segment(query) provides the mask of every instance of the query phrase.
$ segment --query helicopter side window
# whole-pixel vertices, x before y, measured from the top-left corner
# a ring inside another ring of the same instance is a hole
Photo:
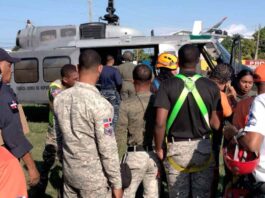
[[[35,58],[27,58],[23,59],[19,62],[14,64],[14,79],[16,83],[33,83],[38,82],[38,60]]]
[[[43,42],[46,41],[50,41],[56,39],[56,30],[47,30],[49,31],[45,31],[41,32],[40,36],[40,40]]]
[[[216,64],[217,61],[220,56],[220,54],[216,48],[215,47],[213,43],[206,43],[204,47],[209,55],[212,61]]]
[[[43,63],[43,77],[44,81],[49,82],[51,82],[57,79],[61,78],[60,73],[61,68],[66,64],[70,64],[70,57],[65,56],[63,57],[48,57],[44,58]]]
[[[76,34],[76,29],[74,28],[64,28],[66,29],[61,29],[60,32],[61,37],[74,37]]]
[[[121,52],[122,55],[125,51],[131,51],[134,55],[134,61],[132,61],[136,64],[142,63],[148,65],[148,66],[152,66],[154,61],[153,59],[155,55],[155,48],[153,47],[148,47],[140,48],[136,47],[138,48],[124,49],[122,49]]]

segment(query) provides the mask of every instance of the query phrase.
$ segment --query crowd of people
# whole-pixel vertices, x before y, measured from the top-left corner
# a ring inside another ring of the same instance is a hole
[[[186,44],[179,49],[178,56],[165,52],[158,55],[155,75],[148,65],[142,63],[137,65],[133,63],[133,54],[130,50],[123,53],[123,63],[115,68],[115,57],[108,55],[104,67],[98,53],[93,50],[85,50],[80,53],[78,65],[64,65],[61,70],[61,78],[50,84],[48,93],[50,110],[48,131],[43,156],[43,167],[38,171],[30,154],[32,146],[24,136],[17,108],[18,102],[9,85],[11,73],[11,64],[20,60],[11,57],[4,50],[0,49],[0,127],[4,145],[0,147],[0,174],[0,197],[27,197],[25,178],[17,159],[22,159],[26,164],[29,174],[31,186],[35,186],[40,196],[44,196],[48,181],[49,173],[57,157],[63,167],[63,175],[62,184],[58,192],[58,197],[72,198],[77,197],[113,197],[117,198],[140,197],[265,197],[265,121],[263,116],[265,112],[265,66],[259,66],[254,72],[244,69],[235,75],[231,65],[219,63],[204,77],[196,72],[199,65],[200,52],[196,45]]]

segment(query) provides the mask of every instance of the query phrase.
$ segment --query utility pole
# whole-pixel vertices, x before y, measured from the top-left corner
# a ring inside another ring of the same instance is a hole
[[[255,57],[254,58],[256,61],[258,58],[259,47],[260,39],[260,35],[261,25],[259,25],[258,30],[257,40],[256,45]]]
[[[89,22],[93,22],[93,18],[92,9],[92,0],[88,0],[88,4],[89,16]]]

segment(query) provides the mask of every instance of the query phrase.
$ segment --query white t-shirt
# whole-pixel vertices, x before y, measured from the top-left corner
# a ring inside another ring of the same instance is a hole
[[[250,132],[254,132],[262,134],[264,137],[260,152],[260,161],[257,167],[253,173],[253,175],[255,178],[257,182],[265,182],[265,94],[259,94],[254,100],[251,107],[250,111],[247,125],[244,130],[245,131]]]

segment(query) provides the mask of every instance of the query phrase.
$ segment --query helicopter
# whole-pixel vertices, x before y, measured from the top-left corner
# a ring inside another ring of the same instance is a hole
[[[188,43],[197,45],[200,50],[202,59],[206,62],[208,69],[214,69],[216,62],[231,63],[231,55],[222,45],[219,41],[221,37],[225,36],[222,31],[218,29],[226,18],[223,19],[211,28],[205,31],[199,28],[198,22],[194,26],[193,32],[182,34],[176,34],[164,36],[158,36],[154,35],[154,31],[151,31],[150,35],[146,36],[141,32],[133,28],[121,26],[119,22],[119,16],[115,15],[114,0],[108,0],[107,14],[100,18],[98,22],[85,23],[78,25],[46,26],[35,26],[28,20],[25,28],[18,31],[16,41],[16,51],[12,51],[11,55],[22,60],[14,65],[14,74],[11,81],[11,86],[16,93],[18,98],[21,103],[46,104],[48,103],[47,91],[50,83],[60,77],[60,70],[63,65],[68,64],[78,65],[78,58],[81,52],[87,49],[92,49],[97,51],[103,59],[108,55],[112,55],[115,59],[116,64],[121,62],[121,56],[125,50],[135,51],[136,63],[143,61],[137,54],[141,52],[145,53],[147,58],[151,65],[160,53],[165,52],[170,52],[176,54],[181,46]]]

